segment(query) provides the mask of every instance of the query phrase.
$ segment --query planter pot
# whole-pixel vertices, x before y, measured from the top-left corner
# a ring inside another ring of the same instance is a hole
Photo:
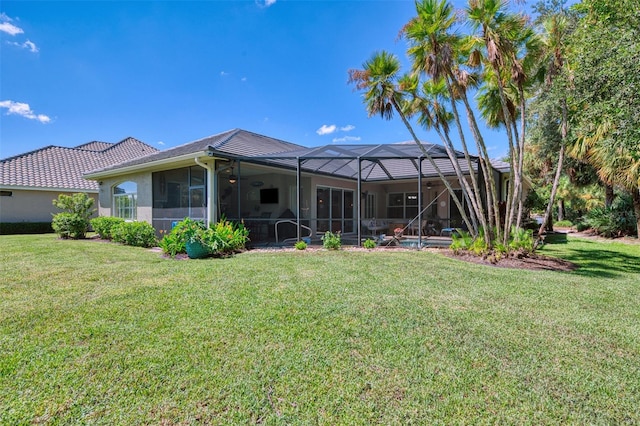
[[[186,251],[189,258],[194,259],[206,258],[209,254],[209,250],[207,246],[198,241],[192,242],[186,242]]]

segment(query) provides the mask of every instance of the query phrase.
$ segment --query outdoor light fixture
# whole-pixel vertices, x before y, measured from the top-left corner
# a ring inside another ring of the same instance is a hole
[[[426,189],[429,190],[433,187],[432,186],[431,183],[427,183],[426,185]]]
[[[231,184],[235,184],[237,181],[237,177],[234,173],[233,175],[233,168],[231,168],[231,173],[229,177],[229,183]]]

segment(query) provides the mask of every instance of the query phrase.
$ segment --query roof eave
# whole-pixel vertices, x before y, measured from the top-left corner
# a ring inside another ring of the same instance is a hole
[[[177,166],[186,161],[193,160],[196,158],[202,159],[203,158],[211,160],[220,159],[224,159],[219,157],[212,157],[202,150],[200,153],[185,154],[180,156],[167,158],[146,163],[133,165],[124,167],[119,167],[107,170],[98,170],[83,174],[84,179],[94,180],[127,174],[135,172],[148,171],[172,164],[176,164]]]

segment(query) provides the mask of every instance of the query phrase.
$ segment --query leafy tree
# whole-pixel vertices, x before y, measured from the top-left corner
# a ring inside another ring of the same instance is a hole
[[[575,32],[571,38],[571,50],[569,56],[573,69],[572,75],[574,90],[571,101],[575,109],[572,124],[576,129],[577,141],[571,148],[571,154],[588,162],[595,167],[599,176],[605,183],[625,189],[632,197],[636,220],[636,228],[640,230],[640,96],[640,44],[638,40],[640,24],[640,9],[636,0],[584,0],[574,7],[581,17]]]
[[[77,193],[70,195],[60,194],[57,199],[52,200],[52,204],[65,212],[53,215],[52,228],[63,238],[69,238],[78,239],[85,238],[90,222],[90,218],[95,211],[93,208],[94,200],[85,193]]]

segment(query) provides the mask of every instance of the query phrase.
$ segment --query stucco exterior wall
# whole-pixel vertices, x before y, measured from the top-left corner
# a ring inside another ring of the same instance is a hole
[[[100,181],[99,199],[98,206],[100,216],[112,216],[113,192],[113,188],[119,184],[128,181],[137,183],[137,221],[145,221],[152,225],[152,176],[150,172],[144,172],[119,176],[117,179],[104,179]]]
[[[71,192],[32,190],[17,190],[6,188],[2,191],[10,191],[12,196],[0,196],[0,222],[6,223],[27,222],[52,222],[52,215],[62,212],[52,204],[53,200],[58,198],[59,194],[71,195],[77,191]],[[98,197],[96,193],[89,194],[94,200],[94,206],[98,206]]]

